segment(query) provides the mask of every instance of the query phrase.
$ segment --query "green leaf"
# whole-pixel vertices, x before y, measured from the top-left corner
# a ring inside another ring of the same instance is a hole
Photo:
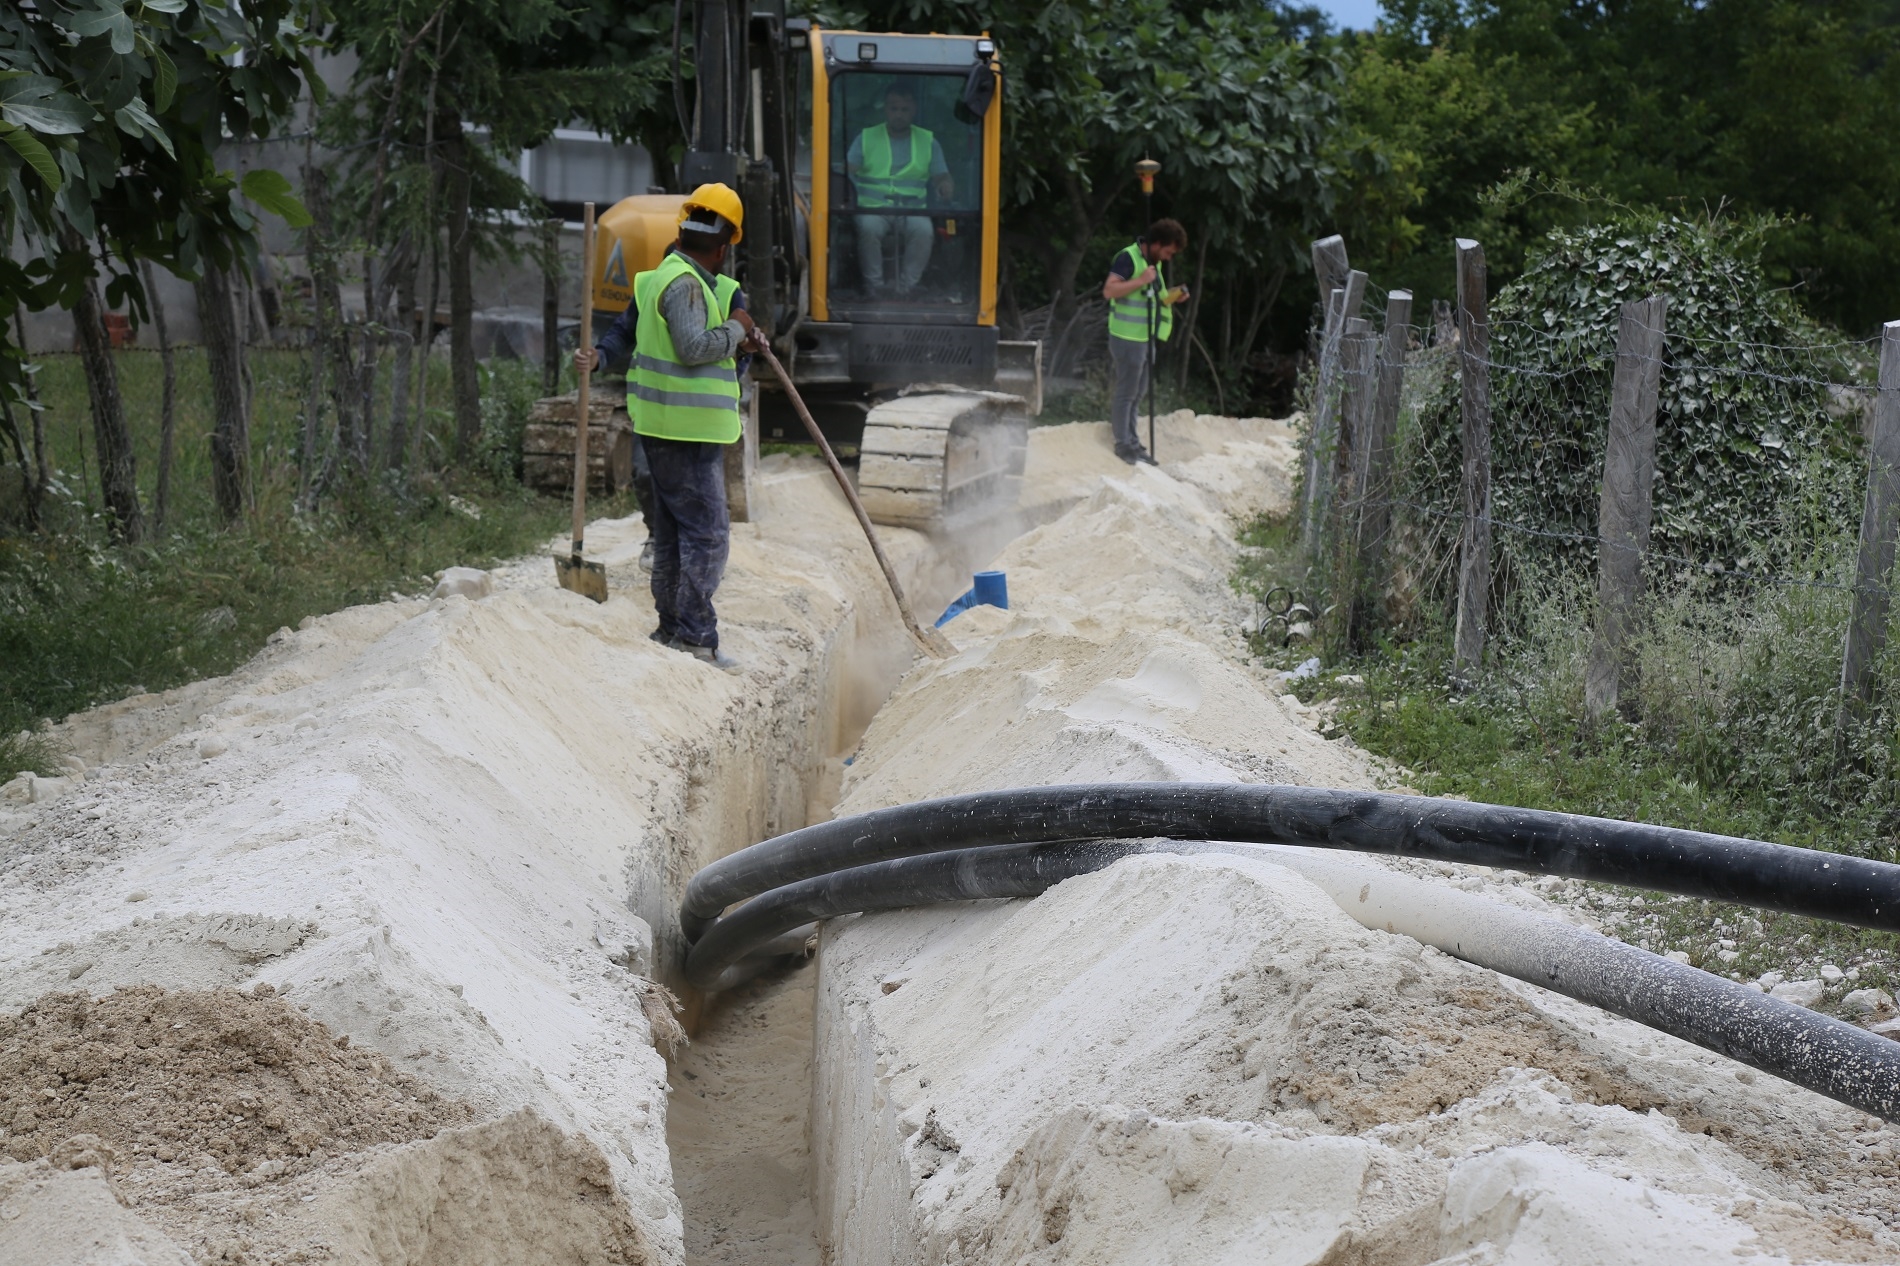
[[[289,181],[280,173],[272,169],[260,168],[246,172],[239,185],[244,196],[265,211],[280,218],[291,228],[302,228],[312,224],[312,218],[306,208],[294,195]]]
[[[83,38],[104,34],[109,34],[113,52],[121,56],[131,55],[135,47],[135,30],[132,20],[125,12],[122,5],[112,0],[102,0],[94,9],[73,15],[65,24],[67,29]]]
[[[156,109],[161,113],[169,109],[175,96],[177,84],[177,72],[175,64],[163,50],[155,48],[153,55],[154,68],[153,99]]]
[[[113,115],[122,130],[135,135],[142,134],[148,136],[162,147],[168,155],[176,156],[170,136],[149,112],[143,101],[135,97]]]
[[[45,76],[23,75],[0,81],[0,119],[45,135],[66,135],[83,133],[95,117],[93,110],[78,98],[64,91],[57,80]]]
[[[150,11],[171,14],[176,14],[184,11],[186,7],[186,0],[143,0],[142,8]]]
[[[0,123],[0,135],[40,177],[52,190],[59,190],[62,182],[58,165],[49,149],[36,137],[20,126]]]

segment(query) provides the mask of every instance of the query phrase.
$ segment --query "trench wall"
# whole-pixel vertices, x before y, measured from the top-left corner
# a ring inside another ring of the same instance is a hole
[[[1142,1266],[1158,1260],[1428,1266],[1532,1260],[1559,1266],[1883,1259],[1900,1255],[1900,1185],[1880,1150],[1895,1128],[1697,1048],[1356,922],[1319,885],[1269,859],[1147,856],[1064,882],[1032,901],[982,902],[843,918],[828,922],[820,947],[811,1117],[815,1212],[827,1262]],[[1239,628],[1248,611],[1226,585],[1238,554],[1232,528],[1252,508],[1285,504],[1286,433],[1229,422],[1229,439],[1173,462],[1105,478],[1061,516],[1004,549],[1013,610],[972,612],[947,626],[961,654],[908,676],[866,732],[837,808],[843,814],[959,792],[1075,782],[1196,780],[1371,787],[1395,779],[1347,742],[1321,737],[1322,719],[1246,656]],[[1367,859],[1551,917],[1570,917],[1509,872]]]
[[[653,1018],[666,1010],[647,980],[671,978],[679,944],[674,912],[685,880],[698,866],[822,812],[839,759],[913,655],[875,565],[829,476],[814,463],[775,458],[763,464],[756,521],[736,527],[729,575],[718,596],[724,644],[746,667],[731,676],[653,644],[637,520],[591,526],[590,545],[608,564],[611,601],[600,607],[556,588],[547,558],[496,570],[490,596],[393,600],[305,622],[229,677],[99,708],[62,726],[86,773],[39,787],[35,800],[0,799],[0,1011],[21,1008],[49,991],[81,988],[96,996],[141,982],[194,991],[267,984],[373,1064],[459,1106],[476,1129],[403,1144],[397,1160],[342,1137],[253,1174],[177,1156],[146,1121],[103,1119],[94,1130],[125,1130],[119,1188],[136,1214],[192,1252],[307,1250],[320,1239],[345,1262],[472,1261],[454,1208],[486,1202],[519,1228],[534,1220],[506,1200],[507,1174],[537,1169],[539,1155],[568,1156],[529,1203],[583,1211],[562,1238],[588,1261],[680,1262],[681,1222],[665,1140],[666,1069],[653,1044]],[[925,537],[893,531],[889,547],[929,605],[937,556]],[[331,1235],[310,1218],[333,1209],[351,1231]],[[493,1179],[466,1187],[473,1155]],[[33,1141],[0,1125],[0,1149]],[[495,1240],[503,1257],[534,1237]]]

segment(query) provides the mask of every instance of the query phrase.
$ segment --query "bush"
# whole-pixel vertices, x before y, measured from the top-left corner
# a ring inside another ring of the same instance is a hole
[[[1839,657],[1850,602],[1846,592],[1779,586],[1742,597],[1704,578],[1661,597],[1633,647],[1636,667],[1622,696],[1623,713],[1595,720],[1582,705],[1595,596],[1586,582],[1542,583],[1520,612],[1516,636],[1497,648],[1491,670],[1466,694],[1447,684],[1449,647],[1442,637],[1390,648],[1355,665],[1369,689],[1342,695],[1341,725],[1370,750],[1418,769],[1427,792],[1454,791],[1480,800],[1682,826],[1893,860],[1900,859],[1900,765],[1893,705],[1885,700],[1837,734]],[[1891,648],[1878,668],[1890,678],[1900,665]]]
[[[542,367],[520,359],[495,359],[479,364],[482,432],[474,457],[474,465],[498,485],[521,484],[524,475],[523,456],[524,431],[529,416],[543,389]]]
[[[1659,293],[1670,299],[1658,416],[1652,547],[1655,553],[1693,559],[1714,571],[1767,562],[1765,555],[1789,547],[1788,519],[1804,502],[1842,525],[1858,512],[1858,497],[1840,495],[1858,471],[1858,439],[1851,420],[1830,416],[1828,385],[1864,372],[1840,345],[1828,346],[1799,317],[1786,294],[1771,285],[1759,264],[1760,228],[1655,216],[1551,234],[1534,253],[1522,275],[1499,292],[1491,308],[1493,517],[1529,532],[1501,528],[1493,533],[1503,568],[1534,561],[1592,566],[1620,305]],[[1460,424],[1457,392],[1441,391],[1420,414],[1412,497],[1442,514],[1457,515]]]

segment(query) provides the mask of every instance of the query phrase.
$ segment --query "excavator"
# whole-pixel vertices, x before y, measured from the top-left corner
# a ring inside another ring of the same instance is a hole
[[[746,229],[731,262],[752,312],[833,447],[857,453],[859,494],[872,518],[883,523],[935,531],[1015,501],[1024,464],[1028,419],[1041,409],[1041,344],[999,339],[997,304],[1003,67],[989,37],[833,31],[785,14],[783,1],[675,0],[674,100],[686,142],[678,168],[680,193],[641,193],[617,202],[601,218],[590,302],[603,319],[618,315],[631,299],[633,276],[657,265],[674,236],[683,194],[706,182],[721,182],[741,193]],[[806,433],[777,383],[755,379],[751,421],[756,439],[802,441]],[[692,75],[685,76],[681,50],[690,19]]]

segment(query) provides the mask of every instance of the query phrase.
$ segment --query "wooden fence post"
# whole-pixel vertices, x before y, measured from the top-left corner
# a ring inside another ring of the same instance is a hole
[[[1480,667],[1486,635],[1488,593],[1490,585],[1490,438],[1489,343],[1486,266],[1482,245],[1471,239],[1456,239],[1457,288],[1462,420],[1462,499],[1463,513],[1454,653],[1455,669],[1461,674]]]
[[[1328,303],[1332,290],[1345,288],[1350,268],[1346,246],[1342,235],[1333,235],[1313,241],[1311,248],[1312,263],[1322,304]]]
[[[1302,539],[1311,548],[1317,541],[1320,526],[1325,518],[1330,500],[1332,467],[1331,452],[1337,438],[1337,428],[1341,338],[1346,321],[1360,309],[1368,276],[1362,271],[1348,271],[1344,285],[1329,292],[1312,414],[1305,457],[1302,504]]]
[[[1896,517],[1900,517],[1900,320],[1884,324],[1869,459],[1869,473],[1865,497],[1852,616],[1846,636],[1841,683],[1842,705],[1839,722],[1842,727],[1872,698],[1875,682],[1870,670],[1884,643],[1890,598],[1887,585],[1895,558]]]
[[[1643,566],[1650,535],[1656,440],[1655,428],[1668,301],[1664,295],[1622,304],[1601,490],[1599,525],[1599,606],[1597,628],[1585,681],[1585,706],[1594,717],[1616,708],[1625,671],[1627,643],[1637,623],[1637,611],[1644,587]]]
[[[1365,468],[1363,457],[1376,390],[1377,339],[1370,321],[1352,316],[1342,324],[1338,362],[1340,383],[1331,485],[1331,532],[1332,572],[1329,614],[1326,618],[1327,636],[1340,649],[1348,649],[1356,617],[1360,580],[1357,525],[1360,512]]]
[[[1405,358],[1409,346],[1412,297],[1410,291],[1396,290],[1389,293],[1382,340],[1377,360],[1377,384],[1361,449],[1363,456],[1357,485],[1361,504],[1355,533],[1369,601],[1375,605],[1382,600],[1385,584],[1385,546],[1392,518],[1392,500],[1396,490],[1394,471],[1397,422],[1400,408]]]
[[[1349,317],[1343,325],[1340,339],[1339,372],[1340,387],[1336,417],[1336,436],[1334,463],[1334,485],[1339,501],[1349,503],[1358,497],[1359,476],[1363,474],[1363,442],[1369,429],[1371,407],[1376,391],[1376,339],[1371,322],[1363,318]]]

